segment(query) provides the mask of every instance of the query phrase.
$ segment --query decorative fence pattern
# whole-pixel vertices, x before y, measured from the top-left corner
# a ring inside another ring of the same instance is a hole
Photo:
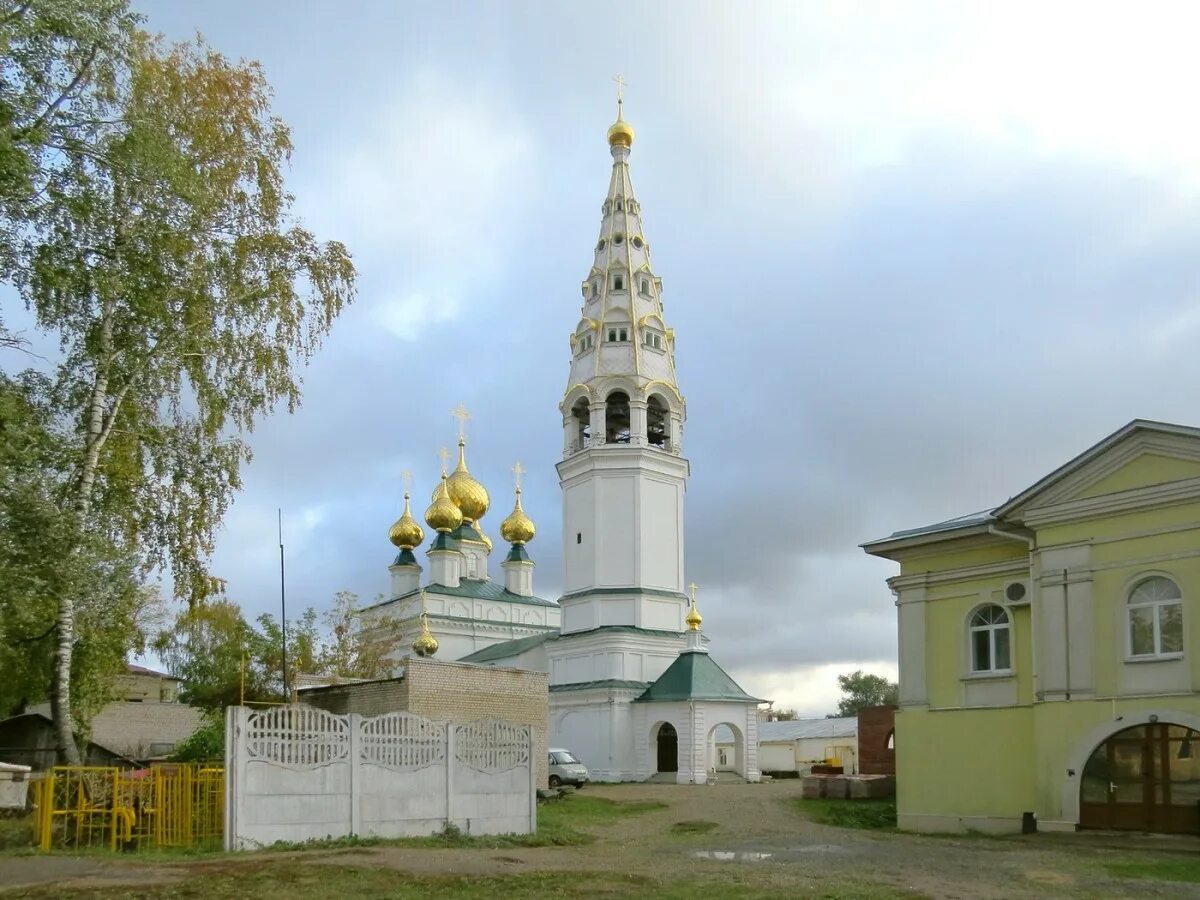
[[[126,770],[110,767],[55,767],[34,784],[34,845],[42,850],[87,848],[130,849],[216,847],[222,843],[225,789],[223,768],[219,765],[165,764],[146,769]]]
[[[429,835],[451,824],[470,834],[529,833],[536,829],[536,788],[531,727],[490,720],[450,725],[400,711],[369,718],[354,714],[341,716],[305,707],[282,707],[260,712],[238,707],[227,709],[225,849],[249,849],[282,841],[295,842],[350,835],[392,837]]]

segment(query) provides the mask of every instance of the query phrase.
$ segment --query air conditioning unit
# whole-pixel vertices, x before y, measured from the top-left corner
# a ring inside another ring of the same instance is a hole
[[[1003,589],[1004,601],[1008,606],[1021,606],[1030,604],[1032,597],[1029,581],[1024,579],[1006,582]]]

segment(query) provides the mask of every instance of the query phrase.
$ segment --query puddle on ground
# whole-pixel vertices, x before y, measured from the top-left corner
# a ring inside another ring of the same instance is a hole
[[[770,859],[773,854],[761,852],[710,851],[695,851],[692,855],[698,858],[723,861],[754,862]]]

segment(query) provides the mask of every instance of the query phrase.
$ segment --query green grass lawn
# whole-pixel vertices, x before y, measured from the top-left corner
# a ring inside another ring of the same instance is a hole
[[[1109,863],[1105,867],[1109,873],[1118,877],[1192,883],[1200,883],[1200,861],[1186,860],[1159,860],[1161,861]]]
[[[0,851],[30,848],[32,844],[33,826],[33,817],[28,815],[17,817],[8,816],[0,817]]]
[[[819,823],[838,827],[871,830],[895,829],[897,824],[896,804],[894,798],[862,800],[818,798],[814,799],[796,798],[791,801],[801,814]]]

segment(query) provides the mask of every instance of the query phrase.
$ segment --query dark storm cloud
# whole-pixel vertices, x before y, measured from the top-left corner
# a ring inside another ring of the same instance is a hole
[[[896,569],[857,550],[862,540],[995,505],[1136,415],[1196,423],[1200,388],[1198,277],[1196,187],[1166,167],[1135,166],[1081,144],[1044,151],[1034,122],[1027,141],[992,141],[971,122],[904,120],[888,100],[898,74],[858,66],[844,104],[820,96],[824,68],[841,66],[846,34],[802,28],[808,53],[796,57],[784,37],[797,14],[780,7],[729,26],[726,64],[708,52],[712,28],[650,9],[618,55],[589,39],[581,14],[561,8],[547,21],[508,16],[485,4],[471,16],[442,12],[435,21],[381,6],[368,22],[323,16],[310,22],[232,7],[151,6],[152,24],[185,35],[199,25],[219,47],[263,60],[298,144],[294,182],[307,220],[324,235],[349,241],[362,274],[359,298],[306,374],[303,409],[267,420],[251,437],[257,454],[218,550],[217,565],[235,597],[257,612],[277,603],[275,507],[285,508],[290,598],[321,607],[342,587],[370,597],[387,587],[387,527],[399,512],[401,470],[415,472],[414,511],[420,516],[437,476],[437,447],[455,440],[449,410],[461,400],[472,410],[470,464],[494,495],[484,526],[493,536],[512,503],[509,468],[518,457],[527,467],[525,505],[540,529],[532,547],[538,593],[556,597],[561,577],[561,504],[554,467],[562,446],[558,401],[609,167],[601,136],[611,110],[596,88],[616,65],[637,67],[633,172],[678,348],[680,382],[689,403],[685,450],[694,467],[686,504],[688,578],[697,581],[713,650],[734,675],[755,682],[820,666],[895,660],[895,612],[884,579]],[[926,78],[920,41],[901,70]],[[881,107],[855,107],[878,77]],[[513,57],[508,44],[542,49]]]

